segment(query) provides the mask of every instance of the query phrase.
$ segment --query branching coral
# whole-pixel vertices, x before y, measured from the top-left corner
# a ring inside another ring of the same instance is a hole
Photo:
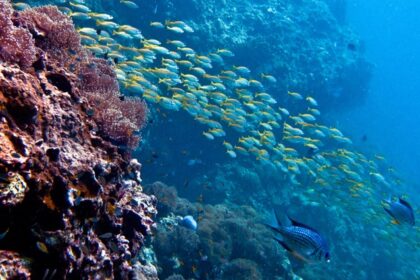
[[[131,148],[136,147],[139,140],[139,136],[135,135],[135,131],[139,131],[145,122],[146,112],[147,110],[145,104],[138,98],[126,98],[122,101],[116,93],[117,92],[109,91],[101,92],[96,91],[87,93],[87,97],[90,103],[94,106],[93,113],[94,118],[98,124],[101,132],[105,136],[113,140],[117,144],[122,145],[126,145]]]
[[[147,110],[146,104],[138,98],[128,97],[121,99],[119,94],[117,81],[114,73],[111,68],[104,60],[96,58],[90,58],[91,64],[83,64],[77,71],[80,79],[79,83],[82,91],[87,98],[89,102],[93,107],[93,116],[99,127],[102,134],[108,137],[118,144],[122,145],[126,145],[132,148],[138,144],[139,138],[134,132],[139,131],[146,122]]]
[[[67,16],[62,13],[54,6],[45,6],[32,9],[28,9],[20,13],[19,17],[14,20],[16,24],[26,28],[30,31],[37,40],[36,41],[37,46],[44,50],[49,52],[49,54],[55,57],[63,57],[68,56],[68,51],[77,52],[81,52],[80,38],[74,27],[73,23]]]
[[[16,63],[25,68],[31,66],[36,59],[36,55],[35,46],[31,35],[28,30],[23,28],[14,26],[12,19],[13,11],[10,2],[2,0],[4,1],[0,1],[0,43],[0,61],[4,61],[12,64]]]

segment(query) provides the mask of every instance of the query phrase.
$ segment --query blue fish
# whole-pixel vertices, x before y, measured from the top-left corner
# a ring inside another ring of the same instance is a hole
[[[393,201],[391,197],[388,199],[384,201],[388,204],[388,208],[384,206],[385,211],[392,217],[394,218],[395,222],[399,224],[406,223],[407,223],[413,226],[415,225],[415,220],[414,213],[413,209],[409,203],[401,198],[398,198],[398,201]]]
[[[197,229],[197,223],[194,218],[190,215],[186,215],[188,216],[183,217],[179,224],[184,227],[190,229],[194,231]]]
[[[296,221],[288,217],[291,223],[289,226],[282,226],[276,213],[277,226],[267,225],[270,228],[281,235],[281,239],[277,237],[273,237],[278,243],[295,257],[307,263],[311,263],[315,261],[320,261],[324,260],[329,263],[330,259],[329,247],[325,238],[316,230],[306,225]]]

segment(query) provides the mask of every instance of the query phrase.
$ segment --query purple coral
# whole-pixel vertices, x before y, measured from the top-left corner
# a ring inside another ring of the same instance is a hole
[[[13,10],[11,5],[8,1],[0,0],[0,15],[1,13],[0,22],[0,60],[12,64],[17,64],[24,68],[30,67],[36,59],[36,55],[35,46],[31,35],[28,30],[20,27],[14,26],[12,19]]]
[[[70,18],[59,11],[57,7],[53,6],[44,6],[26,10],[19,13],[19,17],[15,19],[15,23],[26,28],[39,38],[36,42],[37,46],[55,56],[66,56],[68,51],[71,50],[77,52],[81,50],[80,37],[76,31]]]
[[[140,130],[145,122],[147,112],[147,108],[144,102],[137,98],[126,98],[122,101],[119,97],[118,92],[112,91],[106,91],[102,92],[98,91],[88,92],[87,96],[89,103],[94,105],[93,116],[99,126],[101,134],[109,138],[119,145],[126,145],[131,148],[136,147],[139,141],[139,136],[135,135],[135,132]]]

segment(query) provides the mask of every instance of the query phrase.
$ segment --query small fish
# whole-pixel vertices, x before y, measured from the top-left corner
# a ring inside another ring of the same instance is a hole
[[[29,5],[26,3],[19,2],[17,3],[13,3],[13,5],[14,9],[19,10],[19,11],[31,8],[30,5]]]
[[[393,217],[398,224],[407,223],[413,226],[415,225],[415,220],[414,213],[413,209],[409,203],[401,198],[398,198],[398,201],[392,201],[391,197],[388,199],[384,201],[388,204],[388,207],[384,207],[384,210],[392,217]]]
[[[114,17],[108,14],[102,13],[94,13],[92,12],[87,14],[92,18],[96,20],[112,20],[113,18]]]
[[[168,28],[166,29],[174,32],[180,34],[184,33],[184,30],[180,28],[175,26],[173,27],[167,27],[169,26],[165,27]]]
[[[39,241],[35,243],[37,244],[36,245],[37,249],[46,254],[50,253],[49,252],[47,247],[45,243]]]
[[[232,158],[236,158],[237,156],[235,152],[236,151],[234,151],[230,149],[231,150],[227,150],[227,154]]]
[[[160,22],[152,22],[151,21],[150,26],[155,27],[161,29],[163,29],[165,26]]]
[[[98,236],[103,239],[108,239],[112,237],[114,235],[110,232],[105,233]]]
[[[1,241],[4,237],[5,239],[5,237],[8,233],[9,232],[9,228],[6,229],[6,230],[0,233],[0,239]]]
[[[138,9],[139,7],[135,2],[123,0],[121,1],[120,2],[120,3],[131,9]]]
[[[324,259],[328,263],[330,260],[329,247],[324,237],[314,229],[304,224],[298,222],[288,217],[291,223],[289,226],[282,226],[276,213],[277,226],[265,224],[270,228],[281,235],[282,238],[274,237],[274,239],[295,257],[305,262],[310,263],[314,261],[320,261]]]
[[[75,19],[80,20],[88,20],[92,18],[87,14],[82,12],[81,12],[71,12],[69,16]]]
[[[180,225],[186,228],[190,229],[194,231],[197,230],[197,221],[190,215],[186,215],[188,216],[183,217],[179,224]]]
[[[300,100],[304,99],[303,98],[301,94],[300,96],[300,94],[296,92],[292,92],[288,91],[288,95],[289,95],[294,98]]]
[[[80,12],[87,13],[91,12],[90,8],[84,5],[72,2],[69,2],[70,6],[76,10]]]

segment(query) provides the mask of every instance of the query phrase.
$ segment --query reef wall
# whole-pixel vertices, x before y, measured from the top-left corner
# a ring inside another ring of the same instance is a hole
[[[190,42],[195,49],[204,50],[228,47],[235,53],[234,61],[240,63],[247,62],[247,66],[260,72],[267,72],[274,75],[278,81],[276,90],[278,97],[284,97],[287,90],[303,92],[315,96],[320,102],[324,109],[346,108],[362,102],[369,89],[369,83],[371,75],[371,65],[366,60],[363,53],[363,43],[345,24],[345,1],[300,0],[296,1],[275,0],[265,1],[249,1],[165,0],[163,4],[159,4],[159,11],[167,18],[186,20],[196,31]],[[202,44],[202,38],[206,38],[206,43]]]
[[[141,100],[133,98],[120,98],[118,85],[112,66],[104,60],[95,58],[80,45],[80,38],[69,18],[52,6],[43,7],[16,12],[7,0],[0,0],[0,113],[0,279],[15,279],[124,279],[136,277],[142,279],[157,279],[157,272],[153,266],[139,261],[144,242],[154,226],[153,218],[156,213],[156,199],[142,193],[140,173],[141,164],[136,160],[130,160],[130,149],[136,146],[139,140],[138,132],[146,121],[147,108]]]

